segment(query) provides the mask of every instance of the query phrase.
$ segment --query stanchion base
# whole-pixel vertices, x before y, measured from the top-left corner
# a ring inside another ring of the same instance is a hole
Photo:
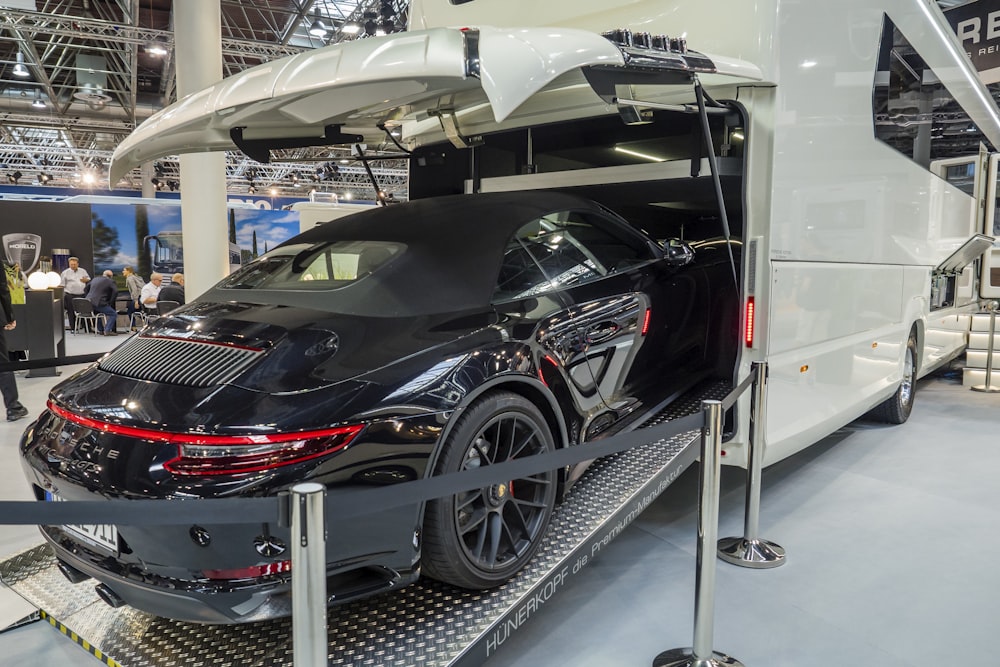
[[[730,537],[719,540],[717,556],[728,563],[744,567],[762,569],[777,567],[785,563],[785,551],[780,545],[760,539],[748,540],[743,537]]]
[[[985,385],[980,385],[972,386],[971,389],[973,391],[991,393],[996,393],[1000,392],[1000,388],[991,386],[989,386]]]
[[[652,663],[653,667],[744,667],[742,663],[730,656],[713,651],[711,659],[703,659],[695,658],[691,648],[670,649],[658,655]]]

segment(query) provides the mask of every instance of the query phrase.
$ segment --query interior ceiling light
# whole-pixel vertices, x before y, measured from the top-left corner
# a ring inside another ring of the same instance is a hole
[[[31,75],[24,62],[24,55],[19,51],[16,55],[16,63],[13,69],[13,74],[18,77],[25,78],[29,77]]]
[[[7,177],[9,183],[16,185],[18,184],[18,182],[23,175],[20,171],[15,171],[8,174]]]
[[[361,26],[356,22],[352,21],[344,24],[341,28],[341,32],[348,35],[354,35],[358,34],[361,30]]]
[[[330,30],[323,21],[317,16],[310,26],[308,31],[311,36],[321,39],[325,38]]]
[[[665,158],[632,150],[619,146],[615,146],[614,151],[653,162],[666,162]]]
[[[47,104],[41,97],[40,91],[36,89],[35,93],[35,97],[32,102],[31,106],[36,109],[43,109],[47,108]]]

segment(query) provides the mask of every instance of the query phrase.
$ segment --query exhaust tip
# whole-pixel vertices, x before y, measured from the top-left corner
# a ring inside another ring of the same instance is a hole
[[[77,584],[90,579],[90,576],[73,567],[67,563],[61,560],[57,560],[57,568],[72,584]]]
[[[95,586],[95,590],[98,596],[106,603],[113,608],[118,608],[126,605],[126,602],[105,584],[102,583]]]

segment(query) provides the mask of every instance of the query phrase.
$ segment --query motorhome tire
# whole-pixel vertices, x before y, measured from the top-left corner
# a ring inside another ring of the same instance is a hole
[[[892,424],[901,424],[907,421],[912,409],[916,386],[918,364],[917,343],[915,333],[911,332],[906,344],[904,355],[903,373],[901,382],[895,393],[871,412],[872,416],[879,421]]]

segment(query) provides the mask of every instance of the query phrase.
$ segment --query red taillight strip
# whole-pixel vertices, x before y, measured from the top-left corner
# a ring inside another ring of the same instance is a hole
[[[755,307],[754,296],[747,297],[745,312],[745,319],[744,342],[746,347],[753,347],[755,330],[754,325]]]
[[[271,444],[342,435],[352,436],[363,428],[361,424],[309,431],[281,433],[226,436],[167,432],[114,424],[76,415],[56,405],[50,400],[47,405],[50,411],[67,420],[85,427],[113,434],[169,443],[197,445],[252,445]]]
[[[648,332],[651,318],[651,309],[647,307],[645,314],[641,330],[641,336],[646,336]]]
[[[215,341],[207,341],[178,336],[171,336],[155,334],[140,334],[139,339],[155,340],[166,340],[183,342],[195,344],[217,346],[245,350],[255,352],[262,352],[264,348],[241,345],[229,342]]]

